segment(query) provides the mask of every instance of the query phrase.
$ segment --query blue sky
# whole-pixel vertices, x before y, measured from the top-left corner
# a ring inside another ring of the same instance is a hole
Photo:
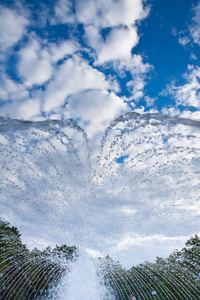
[[[87,132],[90,138],[105,130],[111,120],[123,113],[132,110],[143,113],[148,111],[191,118],[199,119],[200,87],[199,51],[200,41],[200,1],[178,0],[149,1],[135,0],[103,1],[81,0],[75,1],[59,0],[55,1],[1,1],[0,20],[1,29],[0,34],[1,47],[0,52],[1,65],[0,70],[0,115],[24,120],[63,119],[69,118],[77,121]]]
[[[154,260],[158,255],[167,257],[175,248],[182,248],[187,238],[199,231],[199,161],[195,154],[199,151],[199,127],[188,121],[176,121],[172,127],[169,120],[153,115],[141,118],[136,114],[120,119],[106,130],[111,121],[128,112],[153,113],[196,120],[200,120],[200,1],[190,0],[97,0],[83,0],[31,1],[0,1],[0,116],[21,120],[42,121],[55,118],[63,122],[43,122],[44,126],[25,124],[25,130],[20,130],[20,122],[7,120],[10,125],[0,133],[2,174],[1,217],[19,227],[23,239],[30,248],[66,243],[82,245],[92,254],[108,253],[128,267],[145,260]],[[88,147],[80,127],[87,133],[93,153],[91,166],[87,164]],[[66,119],[74,120],[79,127],[67,126]],[[98,143],[105,132],[104,141],[101,148]]]

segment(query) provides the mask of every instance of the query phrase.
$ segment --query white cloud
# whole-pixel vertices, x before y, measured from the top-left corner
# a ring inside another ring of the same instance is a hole
[[[182,30],[178,32],[177,31],[175,28],[171,31],[174,36],[178,36],[178,43],[183,46],[185,46],[192,43],[193,42],[200,46],[200,2],[198,2],[196,6],[194,6],[192,10],[193,16],[190,20],[190,23],[188,27],[184,30]]]
[[[144,99],[146,102],[147,106],[151,106],[154,105],[154,104],[157,99],[157,97],[154,98],[154,97],[145,96]]]
[[[190,42],[190,38],[189,38],[186,36],[182,37],[179,37],[178,41],[180,45],[184,46]]]
[[[85,27],[85,34],[88,44],[95,50],[97,57],[95,64],[102,64],[106,62],[111,61],[118,59],[131,59],[131,51],[133,47],[137,44],[139,39],[137,34],[137,30],[135,27],[125,28],[113,28],[105,38],[103,38],[98,30],[95,26],[90,25],[90,26]]]
[[[103,90],[109,88],[109,84],[106,81],[105,75],[97,70],[88,65],[87,63],[76,56],[72,57],[74,58],[69,58],[68,60],[58,67],[54,74],[54,80],[52,80],[48,86],[46,91],[44,95],[44,111],[49,112],[53,109],[62,105],[65,104],[66,99],[69,95],[77,93],[85,90],[92,89],[96,89]]]
[[[101,0],[97,1],[93,0],[76,0],[76,8],[77,14],[79,21],[87,25],[93,25],[98,28],[115,27],[121,25],[125,25],[129,26],[135,23],[136,20],[142,19],[146,17],[148,13],[148,9],[144,10],[143,4],[141,0],[121,0],[117,1],[109,0]]]
[[[192,52],[190,56],[191,59],[193,60],[197,60],[197,56]]]
[[[100,33],[98,29],[93,25],[89,25],[85,27],[85,36],[87,40],[87,43],[98,52],[99,52],[102,46],[103,42],[103,38],[102,38]]]
[[[36,85],[41,85],[51,78],[53,71],[48,51],[46,49],[42,49],[41,46],[37,40],[31,40],[29,44],[24,48],[22,48],[19,52],[19,56],[18,71],[19,75],[23,78],[24,82],[27,87],[30,87],[35,84]]]
[[[134,0],[136,1],[129,0],[121,1],[123,0],[115,1],[110,0],[108,1],[103,0],[99,1],[88,0],[86,1],[77,1],[77,16],[80,22],[85,23],[85,36],[89,45],[95,50],[97,57],[96,64],[102,64],[108,61],[118,59],[131,58],[131,50],[138,43],[139,39],[136,26],[135,25],[136,20],[140,20],[146,17],[148,13],[148,9],[144,10],[143,4],[141,0]],[[109,28],[109,32],[104,36],[100,30],[104,28]]]
[[[151,70],[153,66],[148,63],[144,63],[141,55],[135,54],[131,57],[132,58],[126,59],[116,60],[113,62],[111,64],[121,77],[123,77],[125,76],[125,72],[128,71],[130,72],[132,76],[135,76],[145,74]]]
[[[173,117],[177,117],[191,120],[200,121],[200,110],[198,110],[193,112],[189,110],[187,110],[187,107],[185,110],[181,110],[174,106],[167,107],[167,106],[162,108],[162,114],[165,115]]]
[[[188,110],[185,110],[181,112],[179,116],[182,118],[186,118],[188,119],[200,121],[200,112],[199,110],[194,112],[192,112]]]
[[[141,55],[133,55],[130,59],[126,59],[116,60],[110,64],[118,72],[119,76],[124,77],[125,77],[128,71],[131,75],[133,79],[129,81],[126,85],[129,90],[131,91],[131,95],[128,100],[135,100],[137,101],[144,96],[144,88],[146,84],[146,79],[147,75],[146,75],[153,67],[148,63],[144,63],[142,58]]]
[[[16,101],[21,101],[29,97],[29,92],[28,92],[23,84],[17,83],[4,74],[1,76],[0,91],[0,97],[1,101],[9,101],[7,100]]]
[[[24,101],[14,101],[10,103],[6,103],[5,105],[0,108],[0,115],[5,116],[9,116],[10,118],[19,119],[30,120],[36,116],[41,114],[40,107],[40,100],[38,99],[28,99]]]
[[[53,43],[48,44],[48,46],[50,54],[51,61],[54,63],[60,60],[61,59],[65,58],[66,56],[71,54],[71,55],[78,49],[78,45],[77,45],[71,41],[62,41],[60,44],[56,43],[57,44]]]
[[[50,21],[53,23],[82,23],[86,25],[93,25],[98,28],[115,27],[120,25],[124,25],[129,26],[135,24],[136,20],[140,20],[146,17],[149,11],[149,7],[144,8],[142,0],[121,0],[117,1],[109,0],[101,0],[97,1],[93,0],[76,0],[73,7],[72,1],[66,0],[59,0],[54,7],[55,19]],[[76,11],[76,15],[74,14],[74,10]]]
[[[199,1],[197,5],[194,9],[194,17],[192,19],[192,23],[189,27],[190,34],[194,41],[194,42],[200,46],[200,3]]]
[[[22,37],[25,32],[25,29],[28,24],[28,23],[27,19],[23,16],[19,15],[18,13],[13,10],[0,6],[0,51],[1,51],[5,54],[6,54],[6,50],[11,47],[19,41]]]
[[[111,90],[116,93],[120,92],[121,91],[119,83],[115,75],[113,75],[109,74],[106,79],[107,79],[108,82]]]
[[[129,28],[114,28],[109,34],[106,38],[105,42],[104,42],[99,45],[98,46],[97,50],[98,58],[96,63],[98,64],[102,64],[108,61],[110,61],[118,59],[130,59],[131,57],[131,51],[133,47],[137,44],[139,39],[137,33],[137,31],[135,27],[131,27]]]
[[[104,90],[101,91],[97,90],[92,90],[71,96],[68,100],[68,104],[66,107],[66,111],[65,115],[67,119],[68,118],[80,119],[79,124],[81,127],[85,129],[90,139],[94,137],[95,135],[102,134],[106,128],[113,119],[121,114],[125,113],[128,109],[126,105],[123,100],[118,97],[113,93],[110,93]]]
[[[42,42],[32,37],[27,45],[18,52],[19,57],[18,68],[18,73],[21,77],[23,83],[18,83],[4,74],[1,75],[0,94],[1,101],[8,102],[2,105],[0,110],[0,114],[9,116],[15,118],[31,119],[37,115],[37,120],[41,114],[40,107],[40,102],[43,98],[44,90],[40,89],[36,90],[30,90],[36,85],[40,86],[50,79],[54,73],[56,74],[55,70],[57,61],[61,60],[74,53],[77,49],[77,45],[70,41],[64,41],[58,44],[52,43],[42,46]],[[15,103],[17,100],[19,103]]]
[[[163,107],[162,110],[162,114],[174,117],[175,116],[180,116],[180,110],[177,108],[172,106],[170,107]]]
[[[188,66],[188,70],[184,75],[184,76],[186,83],[182,85],[178,85],[178,86],[174,83],[168,86],[166,90],[162,93],[165,96],[169,95],[168,94],[173,96],[175,100],[177,105],[190,106],[196,107],[199,108],[200,106],[200,67],[195,67],[191,65]]]
[[[83,48],[76,41],[71,39],[55,43],[48,43],[48,40],[39,38],[35,33],[31,33],[29,37],[29,41],[21,46],[17,53],[18,54],[17,71],[22,83],[16,83],[12,80],[6,77],[3,82],[0,88],[0,94],[3,101],[11,101],[1,108],[1,112],[4,114],[9,111],[10,104],[10,116],[29,119],[40,115],[40,103],[42,103],[42,112],[48,116],[61,117],[63,114],[62,109],[66,104],[68,100],[76,99],[76,95],[80,95],[87,94],[87,102],[89,98],[87,91],[94,91],[94,94],[98,99],[96,103],[102,98],[102,103],[107,103],[103,100],[107,99],[109,104],[113,99],[113,117],[117,115],[116,102],[117,96],[109,91],[118,93],[120,90],[119,82],[112,76],[106,76],[101,72],[88,64],[89,63],[74,54]],[[115,67],[121,73],[128,70],[134,78],[129,83],[136,99],[142,96],[145,83],[145,78],[144,74],[150,69],[149,65],[142,62],[142,58],[138,55],[131,56],[131,50],[138,42],[139,38],[137,32],[136,21],[144,18],[148,15],[149,8],[144,9],[142,0],[96,1],[91,0],[83,1],[76,0],[73,6],[71,1],[67,1],[59,0],[54,7],[54,20],[49,20],[50,24],[67,23],[71,23],[73,27],[82,22],[85,27],[85,37],[88,36],[88,45],[87,50],[91,58],[95,52],[96,58],[95,64],[103,64],[109,62],[115,62]],[[9,45],[11,46],[22,37],[28,23],[24,17],[18,15],[13,11],[5,9],[6,13],[16,19],[19,24],[13,23],[19,31],[12,40]],[[104,37],[101,30],[109,27],[108,33]],[[26,108],[25,103],[31,103],[32,113]],[[87,119],[88,123],[94,124],[94,117],[90,114],[91,120]],[[103,111],[105,123],[107,122],[107,114]],[[14,101],[19,101],[19,107],[17,110]],[[33,99],[37,99],[35,107],[33,105]],[[90,45],[94,49],[93,53],[91,53]],[[142,76],[138,75],[142,72]],[[90,131],[94,130],[90,127]],[[56,63],[60,60],[59,64]]]
[[[116,249],[113,250],[111,257],[117,257],[118,252],[121,252],[121,257],[123,264],[129,268],[131,268],[133,264],[130,263],[130,257],[134,252],[135,260],[135,265],[146,261],[152,262],[156,260],[157,256],[165,258],[176,249],[180,249],[183,248],[185,242],[188,238],[188,236],[175,236],[155,235],[151,235],[145,236],[137,234],[131,233],[124,237],[118,241]],[[143,245],[148,244],[147,250]],[[162,253],[162,255],[159,254]]]
[[[143,79],[138,77],[133,80],[130,81],[125,85],[131,90],[132,94],[131,98],[133,101],[133,99],[137,101],[141,98],[143,97],[143,88],[144,90],[145,83]]]
[[[74,43],[70,41],[64,41],[57,44],[54,43],[46,44],[45,41],[41,42],[33,38],[31,38],[27,46],[22,48],[19,52],[18,72],[24,81],[24,83],[27,87],[31,87],[34,85],[42,85],[47,81],[54,75],[55,69],[55,63],[62,59],[66,58],[68,55],[72,55],[76,50],[78,46]]]
[[[54,8],[55,14],[55,19],[50,21],[53,23],[51,24],[58,23],[73,23],[75,20],[75,16],[73,12],[73,2],[69,0],[58,0]]]

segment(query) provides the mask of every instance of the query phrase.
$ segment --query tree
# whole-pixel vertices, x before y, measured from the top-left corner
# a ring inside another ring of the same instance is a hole
[[[9,225],[9,223],[0,220],[0,291],[1,299],[18,299],[22,300],[29,299],[35,299],[38,297],[47,296],[53,285],[56,285],[59,281],[63,273],[69,270],[67,267],[67,263],[77,255],[77,248],[73,246],[68,247],[67,245],[57,246],[53,249],[49,247],[42,251],[41,251],[36,248],[30,252],[27,248],[26,245],[22,244],[20,237],[21,236],[17,228]]]

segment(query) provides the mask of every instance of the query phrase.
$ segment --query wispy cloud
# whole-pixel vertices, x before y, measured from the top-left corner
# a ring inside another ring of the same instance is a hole
[[[188,64],[186,72],[182,75],[182,79],[176,80],[175,77],[171,83],[167,85],[166,89],[162,91],[161,96],[169,97],[174,100],[174,105],[170,105],[162,108],[162,112],[165,114],[178,115],[186,118],[189,117],[193,119],[199,119],[200,97],[200,69],[198,61],[198,57],[200,42],[200,2],[199,2],[191,8],[191,15],[188,21],[186,28],[178,32],[174,29],[172,34],[178,37],[178,43],[184,47],[185,47],[185,50],[190,51],[190,58],[193,62]],[[190,111],[190,107],[191,109],[197,111]]]
[[[162,95],[166,96],[168,95],[172,96],[175,100],[177,105],[190,106],[197,108],[199,108],[200,106],[200,70],[199,66],[195,67],[193,65],[189,65],[188,68],[187,72],[184,74],[185,84],[181,85],[178,85],[175,83],[170,84],[162,94]]]
[[[194,44],[200,45],[200,2],[198,2],[195,7],[194,5],[192,11],[192,16],[189,21],[189,25],[185,28],[179,32],[174,28],[172,32],[173,35],[178,36],[178,41],[180,45],[185,46],[189,44],[196,43]]]
[[[200,1],[194,8],[193,10],[194,14],[194,15],[192,19],[192,23],[189,27],[190,35],[195,43],[199,45],[200,47]]]

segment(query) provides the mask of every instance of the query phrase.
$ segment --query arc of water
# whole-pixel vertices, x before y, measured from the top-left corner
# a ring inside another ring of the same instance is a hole
[[[54,267],[54,269],[46,274],[46,271],[45,271],[47,267],[51,267],[51,263],[45,260],[43,265],[40,262],[40,266],[38,269],[38,266],[35,262],[35,268],[37,271],[37,272],[34,277],[33,277],[31,282],[34,282],[34,280],[40,273],[40,272],[46,275],[47,276],[49,276],[49,282],[51,279],[51,274],[55,273],[54,274],[53,278],[57,277],[56,276],[55,274],[57,270],[60,271],[60,268],[58,267]],[[29,297],[28,298],[29,289],[28,291],[26,287],[26,283],[25,281],[22,285],[20,281],[18,285],[22,287],[20,289],[16,295],[14,300],[18,300],[19,298],[20,293],[25,292],[25,296],[27,299],[31,299],[31,295],[33,294],[33,290]],[[44,287],[44,281],[45,283],[46,279],[45,277],[42,281],[40,279],[40,284],[38,283],[35,288],[36,288],[36,295],[41,294],[40,292],[41,290],[41,286],[45,288],[46,287],[48,287],[47,281]],[[31,265],[29,269],[27,269],[27,273],[28,275],[30,271],[32,273],[34,270]],[[60,272],[60,276],[62,273],[63,272]],[[33,266],[34,268],[34,263]]]

